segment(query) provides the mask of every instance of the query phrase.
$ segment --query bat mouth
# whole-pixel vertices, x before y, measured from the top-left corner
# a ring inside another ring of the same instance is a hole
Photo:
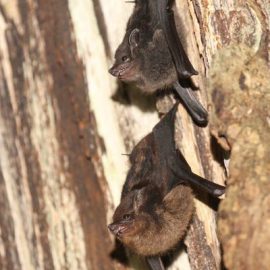
[[[120,222],[121,223],[113,223],[108,225],[109,230],[118,238],[122,238],[124,234],[128,231],[129,227],[129,224],[128,223],[124,223]]]
[[[130,64],[131,65],[127,66],[120,70],[118,77],[118,79],[125,81],[132,81],[134,78],[134,74],[133,69],[134,71],[134,65]]]
[[[113,66],[109,71],[112,75],[116,77],[120,80],[125,81],[130,81],[134,80],[134,74],[135,76],[134,67],[135,66],[134,64],[129,62],[130,63],[125,63],[117,66]]]

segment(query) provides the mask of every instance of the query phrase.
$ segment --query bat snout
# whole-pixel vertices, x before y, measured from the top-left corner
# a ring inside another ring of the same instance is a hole
[[[108,70],[110,74],[114,76],[114,77],[118,77],[118,79],[123,80],[128,80],[135,75],[133,73],[133,69],[134,65],[133,64],[129,62],[127,62],[120,64],[116,63]]]
[[[117,223],[113,223],[108,225],[108,229],[115,235],[118,237],[119,237],[126,231],[127,227],[125,224]]]
[[[116,66],[112,66],[108,71],[112,76],[118,77],[119,73],[119,70],[114,67]]]
[[[108,229],[114,234],[116,234],[117,230],[117,227],[119,227],[115,224],[113,223],[108,225]]]

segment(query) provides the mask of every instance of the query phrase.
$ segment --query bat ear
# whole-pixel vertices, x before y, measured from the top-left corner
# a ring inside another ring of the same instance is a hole
[[[129,44],[131,48],[132,49],[136,48],[138,46],[139,40],[139,32],[140,32],[138,28],[135,28],[135,30],[134,28],[130,34],[129,39]]]

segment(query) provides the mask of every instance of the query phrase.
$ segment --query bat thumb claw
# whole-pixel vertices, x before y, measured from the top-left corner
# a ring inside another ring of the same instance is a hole
[[[213,193],[214,196],[218,197],[224,194],[225,192],[225,187],[223,188],[219,188],[214,190]]]

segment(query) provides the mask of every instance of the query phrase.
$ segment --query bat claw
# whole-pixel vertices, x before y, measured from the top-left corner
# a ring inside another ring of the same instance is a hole
[[[226,188],[225,190],[225,187],[220,187],[222,188],[215,189],[213,192],[213,196],[218,197],[222,196],[225,192]]]

